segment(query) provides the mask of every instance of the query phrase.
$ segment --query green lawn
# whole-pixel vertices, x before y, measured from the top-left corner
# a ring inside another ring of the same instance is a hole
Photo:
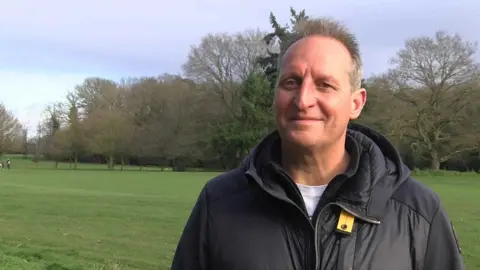
[[[419,179],[434,189],[440,196],[454,225],[467,265],[467,270],[480,269],[480,176],[443,177],[423,177]]]
[[[30,163],[13,162],[14,169],[0,171],[0,265],[0,269],[122,269],[168,269],[170,265],[176,243],[198,193],[204,182],[219,173],[186,172],[186,173],[139,171],[130,169],[125,171],[84,170],[56,170],[48,169],[52,164],[39,166],[45,169],[32,169]],[[460,176],[455,178],[441,177],[422,177],[421,179],[439,193],[454,223],[469,269],[480,269],[480,179],[475,176]],[[69,166],[62,164],[62,169]]]
[[[198,193],[205,181],[215,175],[211,173],[134,172],[83,171],[51,170],[13,170],[0,172],[0,268],[2,269],[168,269],[177,240]]]

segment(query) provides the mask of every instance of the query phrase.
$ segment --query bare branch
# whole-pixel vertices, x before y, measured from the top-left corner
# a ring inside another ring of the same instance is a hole
[[[188,56],[188,60],[182,67],[187,77],[201,84],[207,84],[213,91],[219,95],[227,107],[231,108],[234,104],[236,95],[235,92],[239,83],[244,80],[250,72],[258,68],[256,64],[256,59],[260,56],[266,55],[267,51],[267,47],[263,40],[265,33],[258,30],[247,30],[243,32],[230,35],[226,33],[212,34],[203,37],[199,45],[191,47],[191,51]]]

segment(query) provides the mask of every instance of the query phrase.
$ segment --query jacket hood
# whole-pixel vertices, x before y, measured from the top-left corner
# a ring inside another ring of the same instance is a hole
[[[347,130],[348,140],[354,140],[359,155],[358,164],[353,176],[343,180],[335,178],[328,186],[336,186],[334,200],[345,205],[353,211],[369,218],[381,219],[384,214],[385,207],[387,202],[402,183],[410,177],[410,171],[402,161],[399,154],[395,148],[384,136],[365,126],[350,123]],[[285,186],[278,183],[276,177],[269,177],[267,171],[275,156],[279,156],[280,150],[280,138],[278,132],[274,131],[265,137],[250,153],[243,161],[243,165],[247,174],[251,176],[263,189],[281,196],[285,195]]]

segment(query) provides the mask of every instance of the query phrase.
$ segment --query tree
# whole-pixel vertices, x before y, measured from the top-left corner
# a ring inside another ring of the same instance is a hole
[[[35,153],[34,162],[44,158],[57,161],[69,159],[75,168],[78,161],[106,162],[111,170],[117,163],[143,166],[152,165],[182,170],[191,166],[215,169],[229,169],[237,166],[262,137],[275,128],[273,113],[271,109],[278,68],[279,49],[294,35],[299,23],[308,18],[304,10],[297,11],[290,7],[290,17],[286,24],[279,23],[274,15],[270,13],[271,34],[256,30],[248,30],[234,34],[218,33],[204,36],[199,44],[193,46],[183,67],[184,76],[168,74],[144,77],[126,77],[119,82],[99,77],[88,77],[68,94],[63,104],[48,107],[35,135],[28,139],[28,133],[4,107],[0,107],[0,152]],[[476,44],[463,40],[459,35],[450,35],[440,31],[432,37],[410,38],[392,60],[392,70],[362,80],[362,86],[367,89],[368,99],[361,116],[354,121],[369,126],[387,137],[399,151],[408,167],[465,170],[480,170],[480,91],[479,68],[473,57],[477,48]]]
[[[70,144],[70,150],[76,159],[81,150],[86,149],[92,154],[102,154],[107,160],[108,168],[113,170],[117,155],[119,155],[123,165],[124,156],[127,152],[131,137],[131,120],[128,113],[126,103],[126,90],[114,81],[97,77],[90,77],[85,79],[81,85],[76,85],[74,93],[69,95],[69,113],[70,139],[73,144]]]
[[[11,150],[12,146],[17,142],[21,140],[22,125],[20,123],[11,112],[8,111],[4,105],[0,102],[0,156],[7,151]]]
[[[53,135],[48,137],[48,142],[45,148],[45,153],[47,154],[47,158],[55,161],[55,169],[57,169],[60,161],[69,156],[69,146],[70,142],[68,136],[67,130],[58,130],[53,133]]]
[[[105,109],[98,109],[92,112],[92,117],[86,121],[86,129],[88,133],[88,146],[90,153],[103,155],[106,159],[108,169],[113,170],[116,162],[116,156],[119,154],[122,161],[125,153],[124,148],[129,145],[131,136],[131,124],[126,114],[119,109],[113,109],[109,110]]]
[[[353,121],[370,127],[392,139],[395,134],[397,121],[399,111],[403,108],[399,108],[398,103],[393,96],[392,85],[387,75],[373,75],[372,77],[362,80],[362,87],[367,90],[367,102],[365,105],[359,118]]]
[[[242,84],[240,90],[240,112],[233,121],[219,125],[214,130],[212,137],[212,146],[216,151],[218,158],[224,161],[224,168],[232,168],[238,165],[243,158],[268,132],[272,131],[274,127],[274,120],[271,108],[272,108],[273,93],[271,91],[269,82],[263,73],[256,72],[252,72]]]
[[[78,103],[78,108],[81,109],[81,113],[85,116],[92,112],[93,110],[107,107],[114,106],[117,98],[117,84],[113,81],[97,77],[90,77],[86,78],[82,84],[76,86],[74,94]]]
[[[41,159],[43,155],[45,143],[45,139],[44,138],[46,131],[45,123],[43,122],[39,122],[36,127],[35,145],[35,153],[33,159],[33,160],[38,168],[38,163]]]
[[[137,80],[131,79],[126,84],[128,88],[127,110],[133,124],[133,136],[131,145],[131,150],[135,157],[140,159],[140,163],[145,159],[156,157],[161,157],[165,159],[174,159],[183,152],[181,145],[185,144],[185,139],[187,135],[191,137],[197,134],[192,128],[191,111],[198,106],[199,102],[194,98],[199,94],[188,81],[178,76],[174,76],[167,74],[161,76],[141,78]],[[189,154],[193,154],[195,149],[189,148]],[[185,103],[186,100],[192,100],[192,102]]]
[[[22,153],[24,158],[27,158],[29,153],[29,145],[28,132],[28,128],[23,128],[22,131]]]
[[[67,94],[67,99],[66,108],[67,106],[66,118],[67,126],[62,138],[67,152],[69,153],[70,159],[74,165],[74,169],[77,169],[78,161],[79,157],[85,150],[86,146],[84,124],[81,122],[79,110],[80,105],[77,96],[72,93]]]
[[[246,31],[232,35],[226,33],[210,34],[204,36],[198,46],[192,46],[187,61],[182,67],[187,78],[191,79],[197,83],[207,84],[209,88],[219,95],[221,99],[228,108],[234,107],[236,99],[235,95],[238,84],[246,78],[250,72],[258,68],[255,61],[258,57],[266,54],[266,47],[262,40],[264,33],[258,30],[246,30]]]
[[[164,145],[162,152],[166,158],[170,160],[174,170],[184,170],[188,164],[200,157],[199,144],[205,129],[205,121],[200,121],[206,105],[202,102],[205,94],[204,89],[197,89],[192,81],[180,78],[178,78],[166,84],[164,91],[169,100],[165,107],[165,113],[162,125],[162,131],[164,140]]]
[[[60,147],[64,145],[63,141],[62,144],[58,143],[59,139],[54,139],[57,137],[56,134],[60,129],[61,125],[62,111],[62,104],[58,103],[46,107],[47,118],[45,123],[46,129],[46,136],[45,138],[46,142],[45,146],[44,153],[47,157],[47,158],[55,160],[55,168],[57,168],[60,160],[63,156],[66,150]]]
[[[132,137],[132,123],[130,118],[126,109],[126,102],[125,89],[117,88],[114,91],[109,89],[108,98],[104,98],[100,101],[95,100],[96,106],[84,121],[85,129],[87,135],[86,139],[88,143],[87,147],[90,151],[90,153],[103,155],[106,158],[108,169],[113,170],[116,163],[116,157],[120,156],[123,167],[124,157],[128,152],[128,147]]]
[[[430,161],[430,167],[436,170],[440,168],[440,164],[463,152],[480,148],[479,126],[471,120],[473,108],[479,104],[480,69],[478,64],[473,61],[477,48],[477,44],[463,40],[459,35],[450,35],[440,30],[432,37],[420,37],[407,40],[404,48],[399,51],[392,61],[395,66],[390,70],[389,75],[394,87],[394,96],[400,103],[402,107],[400,121],[397,131],[399,136],[412,140],[412,148]]]
[[[153,134],[158,134],[158,125],[154,123],[157,115],[156,113],[162,110],[155,109],[158,105],[163,106],[163,103],[156,99],[161,90],[161,81],[154,77],[144,77],[140,78],[134,78],[124,79],[122,83],[123,87],[128,90],[126,94],[127,96],[127,102],[126,104],[129,116],[132,122],[132,138],[130,148],[132,155],[137,158],[140,166],[140,170],[143,168],[144,162],[147,158],[152,158],[156,156],[157,142],[158,137]]]
[[[277,76],[278,66],[277,68],[277,63],[282,43],[284,42],[292,35],[296,25],[300,22],[309,18],[306,14],[304,9],[297,14],[297,11],[291,7],[290,10],[291,17],[290,21],[290,25],[281,26],[272,12],[270,14],[269,20],[273,30],[272,32],[267,34],[264,38],[264,42],[266,43],[268,50],[268,56],[261,56],[257,58],[257,62],[263,70],[269,81],[272,89],[275,87]]]

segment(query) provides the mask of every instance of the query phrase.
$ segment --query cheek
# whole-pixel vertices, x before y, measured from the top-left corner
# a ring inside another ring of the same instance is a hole
[[[285,91],[277,91],[274,98],[274,104],[275,110],[278,116],[279,116],[285,113],[288,109],[288,108],[291,103],[292,99],[289,94],[284,92]]]
[[[322,109],[328,115],[334,116],[343,115],[343,114],[348,115],[350,111],[350,105],[344,97],[336,96],[330,96],[328,97],[324,97],[323,99],[319,99],[319,102]]]

